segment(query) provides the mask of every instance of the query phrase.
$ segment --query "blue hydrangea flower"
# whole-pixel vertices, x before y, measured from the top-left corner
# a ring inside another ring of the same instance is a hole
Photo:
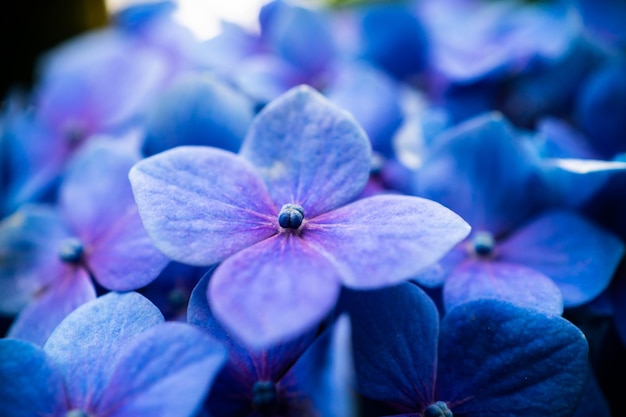
[[[130,152],[116,143],[102,140],[93,142],[79,153],[70,165],[61,188],[58,206],[32,205],[23,207],[0,224],[0,312],[11,315],[19,314],[8,335],[42,345],[50,333],[64,317],[77,307],[95,297],[95,289],[92,279],[107,289],[125,291],[140,288],[154,279],[169,260],[152,245],[142,225],[127,177],[129,169],[140,158],[137,152]]]
[[[84,417],[149,415],[154,416],[194,416],[219,369],[224,363],[226,352],[220,344],[202,332],[186,324],[165,322],[159,310],[141,295],[132,292],[123,294],[111,293],[82,306],[62,321],[42,348],[21,340],[0,339],[0,414],[5,417],[42,416]]]
[[[214,417],[273,415],[300,417],[305,416],[343,417],[353,415],[351,390],[353,374],[349,327],[346,316],[318,336],[316,331],[309,331],[290,341],[259,350],[250,349],[239,342],[217,322],[207,302],[206,293],[211,271],[203,277],[194,290],[188,307],[188,322],[206,331],[224,345],[230,354],[228,360],[217,376],[205,403],[206,410]]]
[[[562,210],[547,210],[552,202],[553,181],[547,181],[536,157],[512,131],[511,127],[498,115],[490,114],[472,120],[449,131],[440,137],[417,175],[418,188],[421,195],[438,201],[462,215],[473,227],[473,235],[442,260],[440,274],[431,273],[417,278],[420,283],[434,286],[444,282],[444,299],[448,308],[472,299],[484,297],[498,298],[556,313],[562,312],[563,306],[570,307],[586,303],[598,295],[607,287],[624,252],[624,245],[616,236],[586,220],[576,213]]]
[[[452,212],[436,203],[419,198],[394,195],[370,197],[352,203],[369,178],[371,149],[364,132],[347,113],[337,108],[309,87],[303,86],[291,90],[267,106],[254,121],[238,156],[216,148],[179,147],[140,161],[129,174],[142,220],[155,245],[174,260],[195,265],[208,265],[221,262],[209,284],[208,295],[214,314],[248,344],[266,345],[300,333],[322,319],[333,308],[342,284],[358,288],[374,288],[392,284],[408,278],[436,261],[470,232],[467,224]]]
[[[497,300],[477,300],[457,307],[446,314],[440,322],[437,310],[431,299],[415,285],[404,283],[395,287],[369,292],[349,292],[344,300],[351,317],[358,393],[386,407],[379,415],[434,417],[473,416],[572,416],[588,377],[587,341],[580,330],[558,315],[547,315]]]

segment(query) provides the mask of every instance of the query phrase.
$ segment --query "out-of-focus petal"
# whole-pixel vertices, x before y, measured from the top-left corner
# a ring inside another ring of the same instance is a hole
[[[142,415],[159,416],[192,416],[201,404],[215,376],[225,361],[226,352],[223,346],[200,330],[183,323],[167,322],[153,327],[142,333],[121,350],[119,358],[111,366],[114,370],[105,394],[96,411],[108,416],[121,417]]]
[[[521,264],[539,271],[553,280],[562,292],[564,307],[572,307],[588,302],[600,294],[609,284],[624,252],[624,244],[613,234],[594,225],[578,215],[568,212],[554,211],[543,214],[521,228],[507,240],[503,241],[499,248],[500,260],[507,262]]]
[[[340,206],[354,199],[364,187],[369,177],[371,161],[371,148],[366,135],[350,114],[334,105],[310,87],[303,85],[290,90],[266,106],[254,121],[239,153],[254,164],[267,184],[276,206],[280,207],[288,203],[302,205],[306,216],[315,216]]]
[[[73,407],[84,410],[89,409],[98,404],[114,370],[111,364],[120,350],[143,331],[163,322],[163,317],[157,308],[144,297],[136,293],[110,293],[82,306],[69,315],[53,332],[44,346],[44,350],[59,369],[66,383],[68,397]]]
[[[278,223],[278,210],[272,202],[266,186],[250,164],[236,155],[216,148],[204,147],[178,147],[142,160],[133,167],[129,175],[141,217],[148,234],[157,248],[174,260],[198,266],[215,264],[236,252],[277,233]]]
[[[495,261],[479,261],[469,260],[462,263],[451,272],[444,285],[444,299],[446,310],[469,301],[486,298],[506,301],[524,307],[536,309],[551,314],[561,314],[563,310],[563,302],[561,292],[551,279],[536,270],[521,265]]]
[[[63,382],[57,370],[43,351],[38,347],[25,341],[4,339],[0,341],[0,391],[0,414],[4,417],[25,417],[51,415],[63,415],[66,410],[66,399],[64,393]]]
[[[39,346],[43,346],[50,335],[63,319],[78,307],[96,298],[96,291],[85,269],[80,267],[65,266],[57,280],[44,289],[27,306],[17,317],[8,332],[7,336],[28,341]],[[45,274],[45,269],[40,272]]]

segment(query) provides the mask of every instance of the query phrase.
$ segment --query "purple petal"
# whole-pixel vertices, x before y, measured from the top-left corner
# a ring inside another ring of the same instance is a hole
[[[572,307],[588,302],[600,294],[608,286],[624,252],[624,244],[611,233],[600,228],[573,213],[565,212],[549,212],[536,218],[500,245],[500,256],[503,261],[525,265],[544,274],[553,280],[562,292],[565,307]]]
[[[266,347],[286,340],[309,330],[325,316],[336,302],[340,287],[338,272],[333,264],[324,256],[306,244],[305,240],[294,234],[290,233],[273,237],[251,247],[226,260],[217,268],[209,285],[208,298],[215,315],[221,322],[246,344],[253,347]]]
[[[56,416],[63,415],[67,411],[66,400],[64,393],[63,381],[54,366],[40,348],[27,342],[16,340],[0,340],[0,390],[0,415],[7,417]]]
[[[214,264],[239,251],[277,233],[277,210],[271,200],[267,188],[252,166],[242,158],[229,152],[210,147],[178,147],[143,160],[133,167],[129,175],[141,217],[148,233],[157,248],[174,260],[198,266]]]
[[[507,301],[520,306],[535,309],[552,314],[561,314],[563,310],[563,300],[559,289],[552,280],[543,274],[525,266],[497,261],[489,261],[469,260],[462,263],[451,272],[444,286],[444,302],[447,311],[456,306],[472,300],[487,298]]]
[[[412,278],[425,268],[435,263],[470,233],[470,227],[459,216],[437,203],[422,198],[394,195],[380,195],[360,200],[311,220],[304,227],[303,236],[310,244],[334,262],[341,274],[342,282],[349,286],[360,288],[373,288],[396,283],[401,280]]]
[[[397,412],[422,409],[433,401],[436,380],[437,358],[437,340],[439,329],[439,319],[436,307],[430,298],[415,284],[403,283],[396,286],[374,291],[354,291],[346,292],[345,304],[350,315],[352,326],[352,338],[359,393],[371,399],[382,401],[395,406]]]
[[[138,416],[192,416],[201,404],[216,374],[223,364],[226,357],[226,350],[213,339],[194,327],[181,323],[168,322],[153,327],[145,331],[124,347],[114,365],[110,366],[115,369],[107,389],[98,407],[98,413],[113,417]]]
[[[64,238],[68,237],[68,233],[56,211],[51,206],[35,205],[27,205],[0,223],[0,312],[7,314],[17,314],[38,291],[56,280],[58,276],[62,274],[63,267],[57,251]]]
[[[136,205],[132,203],[127,209],[126,213],[120,215],[115,221],[114,225],[100,236],[98,240],[92,243],[91,251],[87,258],[87,262],[91,271],[98,282],[106,288],[117,291],[124,291],[133,290],[144,286],[154,280],[169,261],[151,242],[142,224]]]
[[[504,302],[493,300],[480,300],[470,302],[451,310],[444,318],[441,324],[437,381],[439,399],[447,402],[453,413],[470,417],[492,415],[517,417],[549,415],[563,417],[572,416],[587,379],[588,355],[587,341],[581,331],[569,322],[558,316],[549,316],[531,309],[526,309]]]
[[[95,289],[86,271],[79,267],[64,267],[58,278],[45,289],[19,314],[9,330],[7,336],[28,341],[39,346],[43,346],[50,335],[63,319],[78,307],[96,298]]]
[[[128,173],[131,168],[139,159],[139,155],[129,152],[113,143],[101,140],[90,143],[77,154],[70,165],[60,190],[60,209],[66,223],[83,241],[87,245],[97,240],[102,234],[107,232],[125,213],[130,205],[135,203],[128,179]]]
[[[242,146],[240,154],[252,162],[257,168],[267,184],[276,206],[281,207],[286,203],[299,204],[305,209],[305,215],[312,217],[340,206],[354,199],[364,187],[369,177],[371,158],[371,148],[366,135],[350,114],[338,108],[310,87],[300,86],[290,90],[267,105],[254,121]]]
[[[109,293],[79,308],[69,315],[53,332],[44,346],[44,350],[58,367],[66,382],[68,396],[74,408],[88,410],[98,403],[113,372],[111,363],[120,350],[140,333],[162,322],[163,318],[158,309],[144,297],[136,293]]]

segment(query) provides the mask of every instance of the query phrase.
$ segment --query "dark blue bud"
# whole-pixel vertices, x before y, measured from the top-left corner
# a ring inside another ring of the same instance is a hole
[[[68,263],[78,263],[82,260],[84,249],[82,242],[76,238],[67,238],[61,242],[59,251],[59,255],[62,261]]]
[[[278,220],[279,224],[282,228],[289,229],[298,229],[302,223],[304,218],[304,210],[301,206],[294,204],[285,204],[281,209],[278,216]]]
[[[437,401],[426,408],[423,413],[423,417],[453,417],[452,411],[448,408],[446,403],[442,401]]]
[[[92,417],[90,414],[85,411],[77,409],[72,409],[65,414],[65,417]]]
[[[253,387],[253,397],[252,401],[254,408],[260,412],[270,412],[274,410],[278,402],[277,388],[274,382],[270,381],[257,381]]]
[[[490,256],[493,252],[495,245],[495,241],[493,236],[490,232],[481,231],[473,235],[472,242],[472,249],[475,255],[479,257],[486,257]]]

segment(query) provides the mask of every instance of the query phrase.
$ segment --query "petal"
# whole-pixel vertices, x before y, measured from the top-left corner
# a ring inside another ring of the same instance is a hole
[[[126,213],[122,214],[116,219],[114,224],[100,236],[98,240],[93,242],[87,260],[88,265],[96,280],[107,289],[118,291],[125,291],[137,289],[144,286],[153,281],[170,260],[153,245],[146,232],[139,216],[136,205],[132,203],[127,209]]]
[[[253,117],[252,103],[250,99],[216,78],[203,75],[190,75],[180,79],[166,91],[150,112],[146,124],[146,134],[143,150],[144,154],[151,155],[180,145],[197,145],[214,146],[234,152],[238,151]]]
[[[199,282],[192,293],[188,308],[188,322],[203,329],[225,346],[229,354],[228,361],[220,372],[211,390],[206,403],[213,417],[230,416],[244,414],[252,409],[252,391],[254,383],[260,380],[278,381],[289,369],[309,346],[315,337],[315,331],[309,332],[289,342],[273,345],[266,349],[260,350],[253,350],[233,339],[231,333],[225,330],[214,316],[207,301],[207,288],[213,271],[209,271]]]
[[[352,340],[359,393],[371,399],[382,401],[394,406],[397,412],[421,409],[433,401],[437,358],[437,339],[439,328],[439,317],[435,306],[431,299],[415,284],[403,283],[396,286],[374,291],[352,291],[346,292],[345,304],[350,315],[352,326]]]
[[[446,311],[458,305],[473,300],[487,298],[507,301],[522,307],[533,308],[551,314],[563,314],[563,302],[560,290],[550,278],[535,270],[521,265],[496,261],[485,261],[469,260],[462,263],[452,271],[444,285],[444,300]]]
[[[417,176],[419,195],[438,201],[464,218],[476,229],[487,230],[497,235],[509,230],[515,225],[526,218],[534,211],[545,194],[535,162],[527,150],[520,145],[510,125],[498,113],[490,113],[473,119],[447,131],[438,137],[431,155],[425,160]]]
[[[69,166],[60,190],[60,209],[66,223],[82,240],[84,244],[89,244],[97,239],[111,227],[127,211],[129,206],[135,203],[128,179],[128,173],[131,168],[139,159],[138,153],[133,153],[113,142],[101,139],[90,143],[77,154]]]
[[[216,148],[202,147],[178,147],[143,160],[133,167],[129,175],[141,217],[148,234],[158,249],[174,260],[198,266],[214,264],[243,249],[276,233],[278,213],[263,182],[250,164],[236,155]]]
[[[98,407],[98,414],[114,417],[145,415],[156,416],[192,416],[201,404],[214,378],[226,359],[226,350],[216,341],[196,328],[183,323],[167,322],[155,326],[140,334],[120,351],[120,356],[112,367],[114,371],[105,393]]]
[[[78,307],[96,298],[96,291],[86,271],[82,268],[71,268],[65,267],[62,275],[45,289],[34,299],[28,305],[17,317],[6,336],[28,341],[39,346],[43,346],[50,335],[63,319]]]
[[[343,283],[349,286],[359,288],[373,288],[396,283],[401,280],[412,278],[425,268],[435,263],[470,233],[470,227],[458,216],[438,203],[416,197],[393,195],[380,195],[363,199],[310,220],[303,231],[304,239],[335,263],[340,272]]]
[[[573,307],[589,301],[601,293],[608,286],[624,252],[624,244],[611,233],[600,228],[573,213],[556,211],[543,214],[524,226],[501,245],[500,252],[503,261],[525,265],[544,274],[553,280],[562,292],[565,307]]]
[[[549,316],[534,310],[521,308],[508,303],[494,300],[479,300],[467,303],[452,310],[444,317],[441,327],[439,351],[438,390],[441,399],[446,401],[455,415],[480,416],[489,415],[526,416],[532,415],[571,416],[583,391],[588,375],[588,349],[586,339],[580,330],[560,316]]]
[[[63,267],[57,251],[63,239],[68,237],[68,233],[56,211],[51,206],[37,205],[26,205],[0,223],[0,311],[4,314],[17,314],[35,294],[51,282],[55,282],[58,276],[62,274]]]
[[[350,322],[348,316],[341,316],[333,326],[325,331],[298,360],[287,374],[281,379],[281,385],[286,391],[284,395],[289,397],[289,407],[294,415],[317,415],[325,417],[333,417],[356,416],[355,403],[356,399],[351,389],[355,385],[352,352]]]
[[[337,299],[340,287],[339,276],[333,264],[325,257],[307,245],[304,240],[294,234],[289,233],[272,237],[245,250],[226,260],[217,268],[209,285],[208,294],[209,302],[216,317],[244,343],[252,347],[265,347],[285,341],[313,328],[333,307]]]
[[[66,399],[64,393],[63,381],[54,366],[39,347],[24,341],[8,340],[0,340],[0,381],[4,381],[0,386],[0,414],[5,417],[21,417],[63,415],[66,410]]]
[[[266,106],[254,120],[239,153],[255,165],[267,184],[276,206],[289,203],[301,205],[305,210],[305,215],[312,217],[338,207],[355,198],[364,187],[369,177],[371,158],[371,147],[366,135],[351,115],[337,107],[311,88],[303,85],[290,90]]]
[[[163,318],[157,308],[144,297],[136,293],[110,293],[82,306],[69,315],[53,332],[44,346],[44,350],[60,370],[66,382],[68,396],[74,408],[89,409],[98,403],[113,372],[111,363],[122,348],[140,333],[162,322]]]

